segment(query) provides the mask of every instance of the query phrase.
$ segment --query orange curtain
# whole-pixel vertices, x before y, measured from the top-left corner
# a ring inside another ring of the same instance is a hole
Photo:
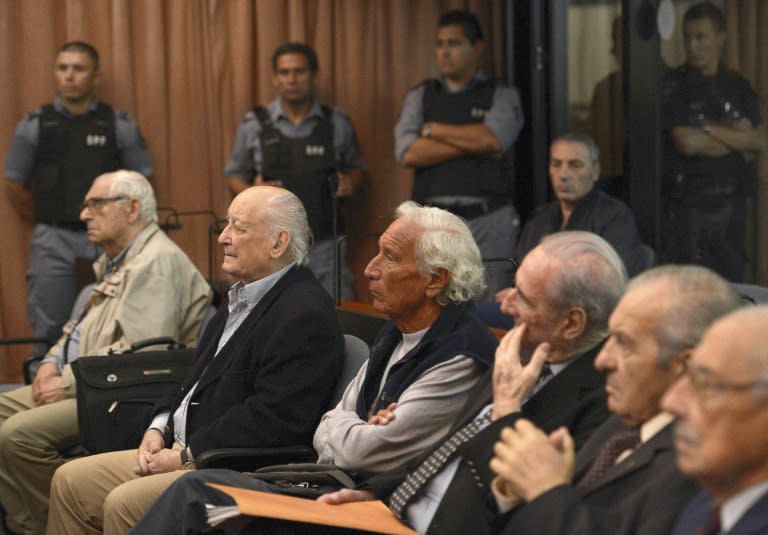
[[[52,69],[56,49],[64,42],[77,39],[92,42],[101,53],[103,76],[98,94],[106,101],[136,117],[148,142],[156,171],[155,186],[160,206],[170,206],[180,211],[210,210],[223,217],[230,198],[222,175],[237,125],[245,111],[272,98],[270,57],[275,47],[289,40],[304,41],[317,49],[320,58],[319,93],[322,101],[343,106],[355,122],[361,149],[370,167],[370,181],[351,203],[351,226],[356,236],[383,230],[394,206],[410,196],[410,173],[398,168],[393,158],[393,129],[405,91],[423,79],[434,74],[434,32],[438,15],[449,8],[466,7],[477,13],[487,34],[488,48],[486,71],[501,77],[503,0],[195,0],[3,0],[0,4],[0,90],[0,152],[4,158],[17,122],[25,113],[52,99],[54,92]],[[31,227],[22,223],[4,196],[0,194],[0,336],[22,336],[30,333],[26,320],[24,278]],[[169,232],[207,275],[209,217],[193,216],[182,220],[182,229]],[[0,349],[0,382],[20,381],[19,363],[29,348]],[[352,239],[352,262],[358,275],[375,247],[373,239]],[[367,300],[366,284],[359,275],[356,289],[361,300]],[[220,262],[215,246],[214,266]]]
[[[764,121],[768,121],[768,38],[764,30],[768,25],[768,3],[763,0],[727,0],[726,5],[727,35],[726,52],[726,63],[744,76],[751,82],[761,101]],[[748,213],[749,218],[755,225],[750,229],[753,234],[750,255],[755,265],[756,281],[764,285],[768,284],[768,161],[768,150],[758,156],[756,164],[758,177],[757,193]]]

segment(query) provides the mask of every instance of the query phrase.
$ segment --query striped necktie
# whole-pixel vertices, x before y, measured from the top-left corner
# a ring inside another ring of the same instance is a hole
[[[491,423],[491,412],[490,408],[458,430],[446,440],[443,444],[421,463],[417,469],[408,474],[407,478],[396,488],[389,500],[389,506],[395,515],[402,520],[403,509],[413,498],[449,460],[461,445],[467,442],[481,430]]]

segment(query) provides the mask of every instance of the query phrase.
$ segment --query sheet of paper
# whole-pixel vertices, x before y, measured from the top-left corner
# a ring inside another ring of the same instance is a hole
[[[215,484],[208,484],[230,495],[236,502],[241,514],[245,515],[289,520],[357,529],[393,535],[417,535],[417,533],[400,522],[383,502],[377,500],[348,503],[340,505],[329,505],[312,500]]]

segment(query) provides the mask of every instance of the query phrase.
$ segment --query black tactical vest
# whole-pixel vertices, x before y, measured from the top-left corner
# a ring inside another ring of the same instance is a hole
[[[461,195],[490,198],[511,198],[513,194],[513,179],[511,149],[499,159],[475,158],[468,157],[451,160],[434,166],[417,168],[414,175],[413,200],[422,203],[429,197]],[[470,90],[457,93],[447,93],[438,79],[425,81],[422,101],[424,113],[424,122],[432,121],[450,124],[463,124],[482,123],[492,105],[496,84],[491,80],[480,81]]]
[[[315,242],[330,238],[333,234],[333,217],[331,191],[328,177],[335,174],[337,169],[333,139],[332,109],[322,106],[323,117],[313,129],[309,136],[302,138],[293,138],[285,136],[275,127],[267,110],[262,107],[255,107],[254,112],[262,127],[261,136],[262,158],[261,173],[263,180],[282,180],[284,187],[294,193],[304,204]]]
[[[119,169],[122,165],[116,138],[114,110],[106,104],[98,103],[95,110],[82,115],[70,117],[56,111],[52,104],[43,106],[39,121],[39,138],[33,175],[33,189],[35,200],[35,218],[37,222],[72,226],[79,224],[80,206],[94,179],[101,174]]]

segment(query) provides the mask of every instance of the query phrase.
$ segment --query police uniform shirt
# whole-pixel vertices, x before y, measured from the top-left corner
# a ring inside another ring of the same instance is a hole
[[[485,116],[482,124],[489,128],[499,141],[502,153],[508,151],[516,140],[524,124],[524,120],[519,93],[516,88],[500,84],[495,87],[492,106]],[[420,128],[424,121],[424,112],[422,103],[424,88],[424,84],[420,84],[409,91],[404,100],[399,118],[394,129],[395,141],[395,157],[397,161],[401,161],[403,155],[410,145],[420,137]],[[458,91],[470,91],[480,82],[488,79],[482,71],[478,71],[470,82]],[[443,77],[437,78],[449,92],[449,87]]]
[[[238,128],[231,157],[225,167],[224,173],[228,176],[239,176],[248,181],[261,173],[262,152],[261,141],[262,127],[252,109],[245,114]],[[366,171],[367,167],[359,151],[354,128],[348,115],[340,107],[334,107],[332,115],[335,156],[340,172],[359,170]],[[266,108],[276,129],[283,135],[290,138],[304,138],[308,136],[323,117],[322,106],[316,100],[307,115],[299,125],[296,125],[286,116],[279,97],[269,103]]]
[[[25,185],[29,183],[35,164],[39,134],[39,118],[43,108],[39,108],[28,114],[18,123],[10,148],[6,162],[4,173],[6,178]],[[124,168],[135,170],[146,176],[153,176],[154,172],[147,147],[136,122],[128,113],[115,109],[115,134]],[[53,102],[54,109],[65,116],[72,117],[71,113],[67,110],[59,96]],[[93,113],[96,109],[98,100],[94,98],[87,113]]]

